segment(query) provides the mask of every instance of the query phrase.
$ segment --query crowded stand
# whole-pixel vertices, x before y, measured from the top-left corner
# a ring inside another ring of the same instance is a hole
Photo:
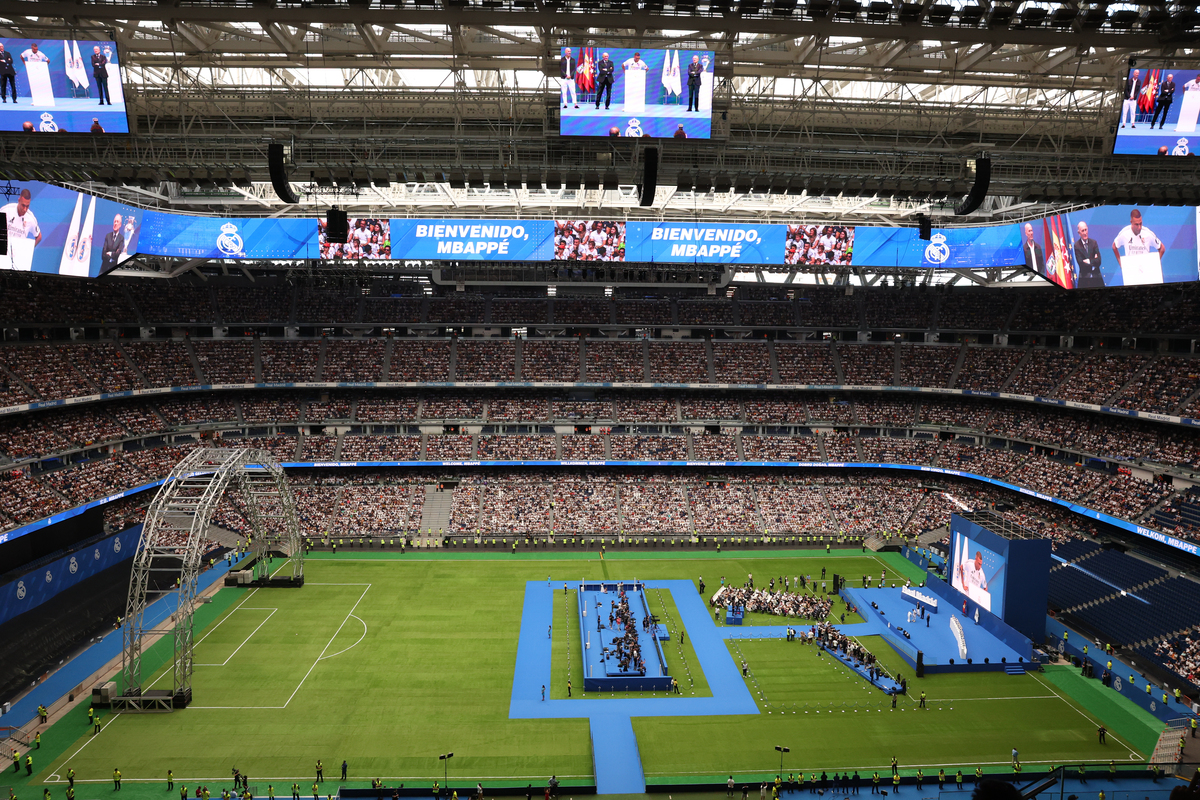
[[[840,359],[846,385],[892,385],[896,352],[895,347],[891,345],[848,344],[837,347],[837,354]]]
[[[1008,481],[1061,499],[1084,502],[1087,497],[1107,480],[1103,473],[1081,467],[1072,463],[1064,463],[1051,458],[1032,456],[1007,477]]]
[[[416,397],[398,396],[394,394],[372,394],[363,395],[355,404],[355,417],[359,422],[376,423],[401,422],[415,421],[417,417],[418,401]]]
[[[347,295],[336,292],[319,290],[302,290],[297,293],[295,318],[298,322],[321,323],[348,323],[356,321],[358,314],[360,295]]]
[[[610,437],[611,459],[616,460],[642,460],[675,461],[687,460],[687,438],[682,436],[623,436],[615,435]]]
[[[9,527],[23,524],[47,517],[70,508],[73,504],[44,481],[31,479],[25,472],[18,470],[11,470],[0,473],[0,511],[5,517]]]
[[[662,481],[628,482],[620,484],[621,529],[626,532],[681,532],[691,530],[687,501],[684,488],[680,483]]]
[[[1159,356],[1152,361],[1143,372],[1131,380],[1110,404],[1122,408],[1139,409],[1168,414],[1176,413],[1176,408],[1200,388],[1200,362],[1193,358],[1184,358],[1176,356]]]
[[[276,435],[278,436],[254,437],[248,437],[232,440],[225,446],[242,447],[263,450],[269,453],[282,463],[298,461],[297,454],[298,438],[293,435]]]
[[[481,486],[482,502],[480,508],[479,527],[489,533],[526,535],[547,533],[551,528],[552,493],[549,485],[534,477],[528,479],[512,478],[499,481],[490,481]]]
[[[483,435],[478,438],[476,457],[482,460],[555,460],[558,456],[555,436],[519,435],[503,436]]]
[[[1159,508],[1154,510],[1148,522],[1157,529],[1192,539],[1200,539],[1200,504],[1196,488],[1192,487]]]
[[[789,302],[757,302],[739,301],[738,305],[740,324],[746,326],[793,327],[796,323],[794,305]]]
[[[1170,483],[1147,481],[1128,474],[1119,473],[1111,477],[1103,489],[1095,491],[1086,499],[1085,505],[1119,518],[1131,520],[1139,519],[1145,512],[1170,496],[1173,492]]]
[[[744,456],[747,461],[817,462],[821,460],[816,437],[810,436],[787,437],[781,436],[741,436],[741,442]]]
[[[606,445],[604,437],[599,435],[563,435],[561,439],[561,460],[604,460],[606,456]]]
[[[158,401],[156,407],[167,424],[174,427],[184,427],[212,423],[235,423],[239,422],[238,404],[231,398],[219,394],[199,397],[173,398]],[[250,406],[249,417],[243,417],[244,421],[270,421],[272,411],[260,409],[253,400],[263,400],[269,409],[275,409],[285,415],[280,419],[287,421],[285,408],[291,406],[291,401],[281,398],[273,405],[268,396],[256,396],[252,399],[248,397],[244,402],[243,407]]]
[[[230,384],[252,384],[257,382],[255,378],[254,356],[255,342],[249,339],[217,341],[192,340],[193,347],[206,383],[211,385]]]
[[[66,354],[66,348],[51,346],[6,347],[0,350],[0,361],[14,377],[43,398],[54,398],[90,395],[98,392],[91,382],[72,366]],[[27,398],[16,402],[26,402],[31,398]],[[6,380],[11,384],[11,379],[5,376]]]
[[[136,294],[136,305],[145,321],[150,324],[171,323],[210,324],[216,321],[210,290],[205,286],[166,285],[152,281],[148,285],[138,287]]]
[[[740,420],[742,416],[741,404],[738,399],[731,397],[727,398],[717,398],[702,400],[689,398],[680,401],[680,408],[684,420]]]
[[[554,322],[558,324],[599,324],[606,325],[611,322],[611,312],[612,304],[608,301],[597,298],[587,299],[576,299],[559,297],[554,300],[553,307]]]
[[[521,379],[527,381],[579,382],[580,377],[579,373],[580,355],[579,344],[577,340],[526,340],[522,343],[521,360]]]
[[[588,533],[612,534],[620,530],[620,504],[618,498],[618,485],[612,482],[591,480],[586,477],[565,476],[552,482],[553,498],[554,531],[565,535]],[[599,437],[563,437],[564,451],[568,439],[599,439]],[[601,440],[601,458],[603,449]]]
[[[462,482],[453,489],[451,510],[449,522],[449,530],[454,531],[473,533],[479,530],[479,519],[482,493],[480,488],[471,478]]]
[[[777,342],[775,348],[779,371],[780,382],[784,384],[801,384],[834,385],[839,383],[833,365],[830,344],[796,344]]]
[[[924,497],[924,493],[915,489],[897,485],[897,481],[885,478],[865,477],[853,484],[829,481],[823,488],[833,516],[841,533],[862,536],[884,532],[900,532]]]
[[[490,305],[490,316],[489,321],[494,324],[545,324],[549,317],[547,300],[541,300],[510,298],[492,298]]]
[[[550,419],[550,403],[547,397],[527,396],[516,394],[510,394],[499,396],[493,396],[488,400],[487,419],[494,421],[509,421],[513,422],[528,421],[544,421]]]
[[[959,374],[954,384],[955,388],[976,391],[995,391],[1011,375],[1024,354],[1023,350],[994,347],[968,347]]]
[[[1053,389],[1064,381],[1079,366],[1084,356],[1078,352],[1059,350],[1033,349],[1011,378],[1005,390],[1011,393],[1047,397],[1052,396]]]
[[[470,296],[448,298],[444,297],[429,298],[427,313],[427,322],[432,323],[464,323],[484,321],[485,301],[482,297]]]
[[[671,302],[667,300],[626,300],[616,302],[616,319],[619,324],[636,324],[669,325],[673,324]]]
[[[802,424],[807,422],[808,415],[805,403],[798,398],[788,399],[780,399],[776,396],[760,399],[747,399],[743,402],[747,422],[755,423]]]
[[[1057,293],[1023,293],[1018,302],[1017,308],[1009,325],[1009,329],[1015,331],[1037,331],[1074,330],[1080,321],[1086,316],[1095,297],[1095,293],[1083,293],[1078,297],[1069,296],[1071,293],[1059,292]]]
[[[1107,353],[1091,353],[1075,373],[1057,388],[1053,396],[1071,401],[1101,404],[1121,390],[1148,361],[1148,357],[1139,355],[1128,355],[1124,356]]]
[[[293,395],[270,393],[253,393],[244,397],[240,402],[243,422],[249,424],[280,423],[299,423],[300,407],[298,399]]]
[[[307,462],[322,461],[333,461],[337,455],[338,438],[334,436],[312,435],[304,435],[301,440],[301,452],[299,460]]]
[[[442,340],[395,340],[389,367],[388,377],[390,381],[401,382],[440,382],[449,380],[450,349],[449,342]]]
[[[821,485],[783,484],[764,484],[756,488],[757,500],[764,531],[782,535],[790,534],[831,533],[838,530]]]
[[[144,521],[148,505],[152,499],[149,493],[144,492],[134,496],[123,498],[103,505],[104,532],[110,534],[125,530]]]
[[[340,459],[344,461],[415,461],[420,459],[421,442],[419,436],[344,435],[342,439]]]
[[[152,404],[146,402],[109,403],[103,408],[115,418],[128,433],[133,436],[141,436],[165,431],[168,427],[164,416],[159,414]],[[230,418],[236,420],[236,416]]]
[[[793,593],[783,589],[778,591],[770,589],[756,588],[751,584],[741,587],[734,587],[731,583],[721,587],[710,600],[711,605],[718,607],[739,607],[748,612],[815,620],[825,620],[833,607],[830,599],[813,594]]]
[[[620,395],[616,401],[616,418],[623,422],[641,422],[645,423],[662,422],[673,422],[677,420],[679,413],[676,400],[656,395],[637,396],[633,395]]]
[[[439,435],[426,436],[425,455],[426,459],[431,461],[448,460],[468,460],[473,458],[472,435]]]
[[[365,536],[373,538],[402,536],[405,532],[419,527],[424,501],[424,492],[422,487],[402,483],[398,485],[364,483],[346,485],[337,496],[335,513],[330,517],[328,528],[334,530],[344,530],[353,536]]]
[[[392,297],[380,298],[371,297],[363,299],[363,323],[385,323],[389,324],[404,323],[420,323],[424,301],[418,298]]]
[[[913,401],[868,398],[855,401],[856,420],[863,425],[903,427],[913,424],[915,416],[915,407]]]
[[[10,323],[61,324],[97,324],[102,323],[137,324],[138,316],[126,291],[126,286],[110,282],[90,282],[35,276],[28,272],[12,272],[0,285],[0,318]]]
[[[197,385],[199,382],[186,342],[171,340],[169,341],[154,341],[128,342],[123,344],[123,348],[135,366],[151,387],[163,387]]]
[[[116,344],[110,343],[91,343],[79,345],[74,345],[67,351],[74,366],[104,393],[117,392],[143,388],[143,382],[135,376],[134,371]]]
[[[828,422],[836,424],[852,424],[855,420],[854,405],[849,401],[831,397],[826,401],[814,400],[809,400],[806,405],[808,413],[808,417],[811,422]]]
[[[283,341],[261,340],[261,356],[262,378],[265,383],[289,383],[314,381],[321,343],[308,341]]]
[[[385,352],[385,341],[380,339],[348,340],[328,340],[324,357],[321,380],[329,382],[376,382],[382,380],[383,363]]]
[[[26,416],[19,416],[0,420],[0,451],[9,459],[15,461],[25,460],[66,449],[68,443],[52,431],[44,427],[38,418]]]
[[[480,397],[451,393],[425,395],[421,405],[421,418],[429,420],[476,419],[482,419],[484,415],[484,402]]]
[[[859,298],[852,296],[846,296],[843,289],[817,289],[806,289],[804,294],[796,298],[798,323],[804,327],[832,328],[858,328],[861,320],[861,304]]]
[[[552,415],[554,419],[575,420],[609,420],[614,419],[614,403],[610,400],[587,400],[577,399],[569,400],[553,399],[552,404]]]
[[[861,451],[866,462],[930,465],[934,463],[939,451],[939,443],[934,439],[905,438],[885,436],[865,437],[860,439]]]
[[[692,519],[692,530],[698,533],[715,533],[738,532],[751,533],[762,530],[753,495],[753,488],[734,483],[709,482],[704,485],[689,486],[687,491]]]
[[[1157,644],[1153,650],[1153,657],[1177,674],[1185,678],[1193,684],[1200,684],[1200,630],[1195,628],[1182,634],[1176,635]]]
[[[80,505],[89,501],[112,493],[120,488],[132,488],[148,483],[159,475],[148,476],[120,454],[88,461],[73,468],[51,472],[43,480],[58,493],[70,501],[70,505]]]
[[[967,291],[949,292],[942,295],[939,302],[937,322],[939,328],[991,331],[1004,330],[1008,318],[1014,306],[1013,294],[1007,290],[992,290],[973,288]]]
[[[902,344],[900,349],[901,363],[899,385],[908,386],[936,387],[940,388],[947,387],[956,365],[959,348],[955,346],[920,345]]]
[[[39,415],[38,420],[46,429],[51,430],[75,447],[88,447],[99,443],[123,439],[128,433],[113,417],[93,407],[68,411],[53,411]]]
[[[707,356],[705,346],[702,342],[650,342],[649,347],[650,380],[657,383],[709,383]]]
[[[327,420],[335,420],[342,421],[351,419],[351,402],[347,397],[334,395],[319,401],[309,401],[304,404],[304,410],[303,414],[305,422],[321,422]]]
[[[875,293],[868,294],[864,301],[864,313],[867,324],[872,327],[926,330],[931,327],[933,315],[934,297],[931,293],[923,292],[904,291],[887,295]]]
[[[766,384],[771,383],[772,374],[769,350],[765,342],[754,342],[736,343],[714,341],[712,345],[713,349],[713,370],[715,382],[720,383],[751,384]]]
[[[291,288],[276,286],[264,286],[260,287],[216,287],[216,294],[221,320],[226,325],[244,323],[256,324],[269,323],[285,323],[290,321],[290,312],[292,293]]]
[[[460,338],[457,343],[455,374],[455,379],[461,381],[512,381],[515,377],[515,346],[512,340],[491,341]]]
[[[586,345],[586,356],[587,372],[585,380],[589,382],[620,383],[631,382],[640,383],[645,381],[641,342],[616,342],[596,340],[587,340]]]
[[[836,462],[862,462],[863,460],[858,449],[858,438],[846,432],[832,432],[824,435],[822,443],[828,460]]]
[[[738,461],[737,438],[732,435],[724,435],[709,434],[694,436],[692,441],[693,449],[693,456],[696,460],[719,461]]]
[[[679,301],[678,306],[679,325],[732,325],[732,304],[719,301]]]

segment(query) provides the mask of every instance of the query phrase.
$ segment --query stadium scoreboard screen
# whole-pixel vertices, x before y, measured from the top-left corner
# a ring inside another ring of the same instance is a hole
[[[711,139],[715,57],[714,51],[684,49],[664,50],[605,47],[564,47],[559,50],[557,68],[550,71],[558,80],[561,136],[698,139]]]
[[[1120,115],[1115,126],[1114,155],[1188,156],[1193,154],[1200,142],[1197,126],[1200,115],[1200,70],[1150,66],[1146,67],[1133,66],[1119,79],[1120,93],[1117,106]]]
[[[1007,538],[971,520],[952,513],[950,525],[951,543],[947,580],[957,595],[966,615],[974,617],[976,610],[988,612],[1034,641],[1040,641],[1044,634],[1051,556],[1050,540],[1039,538]]]
[[[5,101],[0,107],[0,131],[35,133],[129,133],[129,127],[122,78],[122,65],[116,42],[43,38],[37,39],[0,37],[0,84]]]

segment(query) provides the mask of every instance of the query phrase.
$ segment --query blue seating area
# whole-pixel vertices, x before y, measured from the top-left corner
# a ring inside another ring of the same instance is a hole
[[[1175,631],[1200,625],[1200,584],[1181,578],[1173,578],[1138,591],[1137,596],[1122,596],[1093,607],[1083,609],[1073,614],[1112,641],[1124,645],[1165,635]]]
[[[1156,526],[1165,531],[1173,531],[1180,529],[1181,533],[1194,535],[1200,528],[1200,493],[1195,488],[1191,488],[1181,497],[1160,509],[1155,511],[1152,516]]]
[[[1167,572],[1161,568],[1127,555],[1117,550],[1103,550],[1084,560],[1079,566],[1084,569],[1122,588],[1126,589],[1167,576]]]
[[[1054,554],[1067,561],[1074,561],[1100,551],[1101,545],[1091,539],[1071,539],[1056,544]]]
[[[1057,609],[1068,608],[1115,593],[1112,587],[1072,566],[1067,566],[1062,568],[1053,570],[1049,573],[1049,590],[1048,599],[1051,606]]]

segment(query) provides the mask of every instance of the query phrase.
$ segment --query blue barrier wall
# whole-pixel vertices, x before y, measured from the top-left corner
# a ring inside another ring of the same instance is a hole
[[[962,594],[935,575],[927,573],[926,590],[934,594],[946,602],[953,611],[959,612],[973,620],[977,611],[979,615],[979,626],[1021,655],[1028,661],[1032,660],[1033,642],[1019,631],[1008,625],[997,616],[973,603]]]
[[[28,573],[0,587],[0,624],[37,607],[61,592],[133,556],[143,528],[139,524]]]

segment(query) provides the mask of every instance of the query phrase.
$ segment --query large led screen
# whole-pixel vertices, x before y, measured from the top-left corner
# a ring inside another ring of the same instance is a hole
[[[139,252],[152,255],[188,258],[251,259],[316,259],[319,255],[316,220],[299,218],[213,218],[149,211],[145,217]]]
[[[1006,557],[982,545],[962,532],[956,530],[952,545],[951,585],[985,610],[1002,616],[1004,607],[1004,597]]]
[[[592,47],[560,49],[558,75],[560,114],[560,133],[567,136],[686,138],[710,139],[714,82],[715,52],[703,50],[662,50]]]
[[[1022,228],[1022,249],[1027,266],[1061,287],[1071,289],[1143,285],[1195,281],[1200,277],[1197,258],[1197,209],[1188,207],[1132,206],[1103,206],[1056,215],[1024,224]]]
[[[0,131],[24,131],[37,134],[62,132],[83,133],[125,133],[129,131],[118,50],[115,42],[83,40],[0,38],[0,87],[3,91],[4,103],[0,105]]]
[[[1122,81],[1118,106],[1120,114],[1114,139],[1114,154],[1161,156],[1190,156],[1198,144],[1197,125],[1200,114],[1200,72],[1196,69],[1155,68],[1129,68]]]
[[[80,277],[94,277],[117,266],[138,251],[143,211],[114,201],[39,182],[9,184],[0,206],[5,218],[8,240],[8,253],[0,257],[0,269],[38,272]]]

